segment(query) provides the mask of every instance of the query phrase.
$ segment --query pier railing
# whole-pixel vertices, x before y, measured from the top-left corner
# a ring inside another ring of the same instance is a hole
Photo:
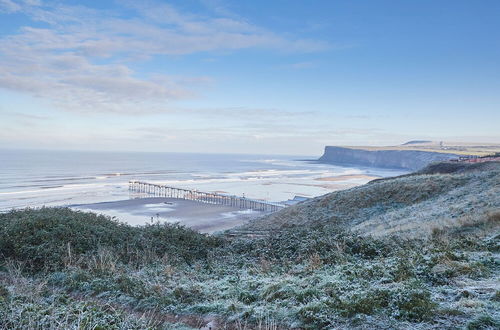
[[[203,203],[223,205],[244,209],[249,209],[267,212],[276,212],[286,207],[285,205],[281,204],[231,195],[216,193],[203,192],[196,190],[185,189],[133,180],[129,182],[129,191],[151,195],[158,197],[163,197],[174,198],[197,201]]]

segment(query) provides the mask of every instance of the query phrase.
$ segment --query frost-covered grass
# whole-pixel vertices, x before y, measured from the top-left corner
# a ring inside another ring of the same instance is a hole
[[[431,238],[403,239],[395,237],[375,238],[358,236],[332,224],[288,227],[259,238],[230,238],[206,236],[178,226],[153,225],[141,228],[132,228],[92,214],[59,209],[42,209],[11,212],[0,217],[0,328],[76,328],[91,329],[106,327],[121,329],[190,327],[199,328],[210,321],[220,328],[248,329],[331,328],[390,328],[495,327],[499,321],[500,293],[498,285],[500,238],[496,221],[487,220],[489,231],[472,230],[476,225],[435,230]],[[82,244],[79,234],[94,244]]]
[[[423,171],[390,179],[376,180],[369,184],[324,195],[288,208],[271,216],[252,222],[245,226],[245,230],[260,229],[280,229],[294,224],[307,225],[314,223],[334,223],[347,229],[357,231],[366,235],[383,236],[393,233],[405,234],[410,237],[429,235],[436,228],[460,226],[463,221],[482,222],[488,214],[500,211],[500,162],[478,164],[462,164],[444,163],[433,165]]]

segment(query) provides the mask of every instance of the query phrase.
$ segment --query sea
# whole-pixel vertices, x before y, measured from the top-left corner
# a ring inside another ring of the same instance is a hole
[[[131,199],[135,197],[128,189],[128,181],[137,180],[208,192],[217,192],[276,202],[292,199],[296,196],[313,197],[325,194],[332,191],[349,188],[370,181],[365,176],[385,177],[403,174],[402,170],[333,165],[319,163],[313,160],[318,157],[295,155],[204,154],[200,153],[134,152],[47,151],[38,150],[0,150],[0,212],[18,208],[49,206],[65,206]]]

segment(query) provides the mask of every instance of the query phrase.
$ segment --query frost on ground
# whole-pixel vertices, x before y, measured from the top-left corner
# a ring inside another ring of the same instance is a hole
[[[274,229],[256,237],[203,235],[177,225],[161,224],[133,227],[121,224],[103,216],[64,209],[23,210],[0,214],[0,328],[49,328],[179,329],[200,328],[210,324],[213,329],[316,329],[349,328],[441,329],[446,328],[495,329],[500,327],[500,225],[500,213],[493,208],[497,202],[488,186],[498,181],[498,176],[474,171],[446,174],[426,174],[436,186],[430,188],[417,176],[408,176],[373,183],[358,189],[359,199],[344,207],[328,206],[329,201],[345,197],[346,191],[328,195],[296,208],[296,215],[305,214],[303,208],[326,207],[339,212],[328,217],[301,222],[294,218],[284,226],[278,226],[277,215],[264,221],[272,221]],[[416,221],[426,221],[424,234],[410,236],[414,229],[404,230],[402,236],[391,230],[375,235],[349,231],[345,225],[350,218],[362,231],[363,215],[382,217],[390,209],[389,224],[403,216],[408,220],[409,208],[425,210],[421,203],[435,209],[415,215]],[[445,222],[440,217],[453,206],[444,204],[457,197],[458,208],[473,205],[462,213],[457,209]],[[467,191],[483,194],[480,201],[473,200]],[[384,198],[380,198],[380,187],[388,188]],[[327,210],[316,210],[310,217],[324,214]],[[395,193],[399,181],[402,194]],[[293,209],[283,211],[291,217]],[[441,205],[432,204],[431,200],[440,201]],[[409,187],[422,187],[418,192]],[[354,215],[348,216],[348,207]]]
[[[432,165],[419,172],[394,178],[375,180],[365,185],[324,195],[288,208],[271,216],[254,221],[243,227],[247,230],[266,229],[279,229],[292,225],[309,225],[313,223],[335,224],[349,230],[366,235],[383,236],[394,232],[409,237],[426,236],[437,228],[461,226],[465,223],[473,223],[483,221],[490,214],[500,211],[500,161],[476,164],[460,163],[440,163]]]

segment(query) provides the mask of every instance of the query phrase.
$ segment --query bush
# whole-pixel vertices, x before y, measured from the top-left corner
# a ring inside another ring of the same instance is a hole
[[[140,263],[146,261],[145,256],[149,255],[151,259],[157,260],[161,257],[167,256],[170,262],[186,262],[191,263],[198,258],[206,258],[209,249],[218,245],[219,240],[175,224],[163,224],[149,225],[142,227],[134,227],[117,222],[109,217],[62,208],[43,208],[13,211],[0,215],[0,256],[6,259],[11,259],[25,263],[26,269],[33,272],[45,270],[59,270],[68,265],[83,261],[87,267],[108,268],[113,258],[124,263]]]
[[[334,323],[336,316],[332,311],[331,305],[328,301],[322,300],[315,300],[301,307],[298,312],[298,317],[302,322],[302,326],[306,329],[320,329],[331,328]]]
[[[413,321],[425,321],[432,318],[436,310],[437,304],[432,301],[430,292],[428,289],[424,288],[422,284],[418,282],[411,282],[396,290],[396,291],[392,296],[392,300],[391,304],[394,310],[394,315],[398,318]]]
[[[316,264],[338,264],[354,258],[361,258],[370,259],[392,254],[397,244],[391,240],[382,240],[369,237],[361,237],[341,229],[334,225],[314,225],[306,227],[299,227],[293,226],[265,237],[253,239],[239,239],[224,247],[232,253],[231,254],[260,259],[263,255],[268,260],[282,264],[293,263],[314,257]]]
[[[66,264],[83,254],[95,251],[101,246],[112,246],[120,250],[125,250],[132,234],[132,228],[112,220],[108,217],[62,208],[42,208],[37,210],[29,209],[14,211],[0,215],[0,254],[5,258],[9,258],[26,263],[28,270],[35,271],[60,269]]]
[[[354,294],[350,294],[347,299],[343,299],[343,303],[339,306],[341,310],[341,314],[348,317],[351,317],[358,314],[366,314],[368,315],[373,314],[378,311],[382,308],[387,307],[389,300],[390,293],[386,290],[376,289],[371,290],[363,291]]]
[[[493,329],[499,329],[500,327],[500,320],[494,318],[489,315],[481,315],[476,318],[468,323],[467,325],[467,329],[470,330]]]
[[[153,259],[158,261],[158,258],[166,257],[169,262],[185,262],[191,265],[195,260],[207,258],[209,251],[218,246],[223,242],[217,237],[201,234],[189,228],[176,224],[164,223],[166,224],[159,224],[147,225],[143,227],[136,228],[136,234],[132,239],[133,246],[141,252],[151,252],[154,254]]]

